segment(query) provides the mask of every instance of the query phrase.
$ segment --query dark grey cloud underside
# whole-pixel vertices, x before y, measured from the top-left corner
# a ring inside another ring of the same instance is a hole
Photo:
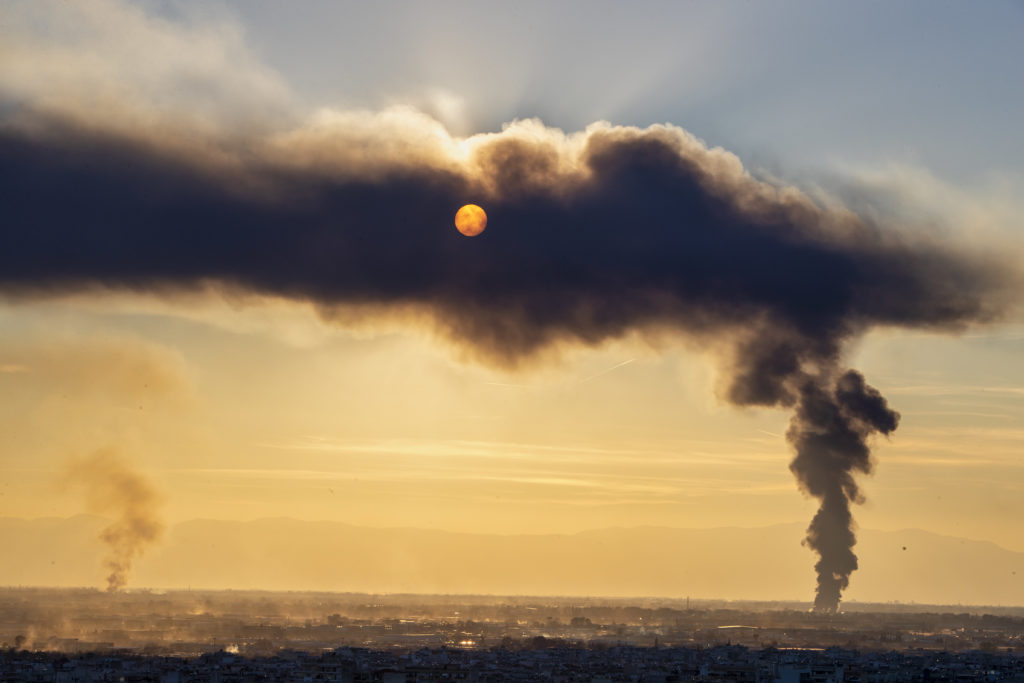
[[[314,301],[326,308],[339,304],[416,305],[430,310],[444,331],[493,360],[510,364],[559,341],[593,344],[643,328],[669,328],[716,340],[733,349],[727,397],[736,404],[797,405],[789,436],[798,453],[792,467],[804,489],[824,501],[808,537],[819,554],[819,602],[833,609],[855,563],[849,505],[858,495],[851,474],[870,470],[866,440],[872,432],[891,433],[898,419],[858,374],[840,374],[842,341],[874,325],[955,326],[992,317],[1000,310],[1006,273],[990,261],[964,256],[937,246],[898,240],[861,220],[845,223],[857,236],[829,234],[836,223],[826,211],[761,202],[754,213],[743,201],[744,187],[715,187],[708,172],[655,135],[591,136],[584,157],[590,173],[585,182],[554,193],[528,180],[552,165],[550,150],[508,139],[483,150],[482,165],[491,172],[499,195],[487,202],[489,230],[474,239],[462,238],[450,224],[459,205],[479,200],[473,180],[451,172],[404,167],[376,181],[342,181],[316,170],[253,163],[243,174],[269,191],[261,193],[223,173],[211,174],[139,142],[66,130],[58,136],[23,136],[9,129],[0,134],[0,190],[4,215],[0,233],[0,286],[12,295],[68,290],[92,283],[143,290],[186,287],[210,279],[252,291]]]
[[[506,196],[487,204],[491,228],[478,238],[464,239],[450,227],[455,207],[474,198],[469,182],[453,174],[407,170],[378,183],[336,182],[312,172],[251,169],[264,180],[284,190],[280,198],[264,200],[231,189],[231,178],[215,179],[139,145],[108,138],[64,137],[60,144],[28,140],[9,133],[0,137],[0,178],[4,200],[4,222],[0,232],[0,280],[8,287],[60,287],[88,281],[131,287],[152,287],[214,277],[255,290],[324,302],[426,303],[445,316],[473,316],[462,324],[470,342],[498,345],[497,351],[512,358],[563,335],[594,342],[646,323],[712,326],[762,314],[802,335],[825,340],[871,324],[942,325],[971,321],[991,314],[986,299],[999,281],[986,267],[937,249],[886,244],[868,227],[855,245],[800,237],[812,226],[790,224],[787,214],[748,216],[702,187],[697,169],[656,139],[605,144],[589,156],[593,179],[564,200],[516,190],[517,167],[539,162],[525,149],[498,170],[499,187],[510,188]],[[513,324],[520,331],[504,345],[501,340]]]

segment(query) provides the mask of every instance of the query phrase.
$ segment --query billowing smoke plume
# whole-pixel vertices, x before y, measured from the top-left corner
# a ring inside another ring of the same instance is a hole
[[[90,512],[113,517],[113,521],[100,532],[100,540],[108,547],[105,563],[109,573],[106,579],[108,592],[117,591],[126,585],[134,563],[163,533],[164,525],[157,512],[159,498],[151,482],[132,468],[112,450],[100,450],[86,457],[75,460],[68,466],[65,476],[68,482],[83,489]]]
[[[854,475],[871,471],[868,437],[895,429],[896,416],[858,374],[843,371],[844,343],[874,327],[896,326],[954,330],[999,316],[1013,297],[1015,276],[1005,263],[898,231],[790,187],[756,180],[730,152],[710,148],[680,128],[666,124],[643,129],[599,123],[569,135],[534,121],[516,122],[499,133],[455,139],[436,121],[404,107],[376,112],[323,111],[306,118],[276,100],[278,90],[244,53],[221,74],[191,55],[211,53],[207,33],[178,32],[128,46],[164,45],[159,71],[124,70],[125,51],[106,48],[120,36],[163,32],[134,8],[110,3],[90,7],[79,23],[98,35],[89,61],[76,61],[44,35],[23,39],[18,69],[0,80],[0,293],[28,297],[88,288],[125,288],[165,295],[199,287],[314,302],[325,318],[343,323],[390,317],[429,327],[477,359],[509,367],[566,344],[596,345],[631,334],[681,335],[719,353],[726,400],[736,404],[795,408],[789,437],[797,452],[792,468],[804,490],[822,501],[807,540],[820,555],[818,607],[833,610],[856,564],[850,505],[860,499]],[[145,511],[150,496],[139,493],[108,537],[116,556],[112,586],[122,583],[125,568],[160,527]],[[489,216],[488,229],[478,237],[463,238],[450,223],[464,203],[482,204]],[[259,94],[276,106],[237,105],[215,93]],[[98,8],[116,14],[117,23],[97,15]],[[193,93],[191,103],[169,93]],[[277,111],[264,121],[252,112]],[[141,51],[138,64],[156,59]]]
[[[832,382],[808,378],[800,384],[798,402],[787,435],[797,454],[790,466],[804,490],[822,502],[808,530],[806,543],[821,556],[815,567],[818,577],[814,609],[833,612],[838,609],[841,593],[848,585],[850,575],[857,567],[857,558],[852,549],[855,543],[854,527],[850,504],[862,502],[862,497],[853,475],[857,472],[870,473],[872,468],[867,440],[872,433],[890,434],[897,426],[900,415],[890,409],[878,391],[866,384],[862,375],[854,370],[848,370]]]

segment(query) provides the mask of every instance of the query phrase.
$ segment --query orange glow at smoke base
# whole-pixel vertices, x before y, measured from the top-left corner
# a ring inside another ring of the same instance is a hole
[[[487,224],[487,216],[483,209],[479,206],[474,204],[468,204],[461,207],[455,215],[455,226],[463,235],[471,237],[478,235],[483,232]]]

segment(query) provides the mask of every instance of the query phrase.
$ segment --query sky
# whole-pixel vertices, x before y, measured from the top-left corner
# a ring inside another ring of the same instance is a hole
[[[546,533],[648,525],[693,528],[808,522],[835,500],[865,529],[915,529],[991,542],[1024,553],[1024,323],[1020,312],[1024,138],[1020,133],[1023,6],[1020,2],[848,4],[798,2],[332,3],[123,2],[10,2],[0,12],[0,136],[5,214],[0,235],[0,516],[30,518],[133,510],[85,494],[69,473],[110,452],[147,483],[144,497],[165,525],[197,518],[240,520],[275,517],[501,534]],[[463,202],[489,210],[487,231],[463,238],[450,223]],[[850,439],[842,464],[814,456],[817,437]],[[819,398],[842,424],[820,421]],[[805,448],[811,466],[789,466]]]

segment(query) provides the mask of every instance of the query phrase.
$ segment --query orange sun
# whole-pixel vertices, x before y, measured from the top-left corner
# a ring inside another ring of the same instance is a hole
[[[454,223],[459,232],[466,236],[472,237],[478,235],[483,232],[487,224],[487,216],[484,210],[480,206],[473,204],[468,204],[461,207],[456,214]]]

